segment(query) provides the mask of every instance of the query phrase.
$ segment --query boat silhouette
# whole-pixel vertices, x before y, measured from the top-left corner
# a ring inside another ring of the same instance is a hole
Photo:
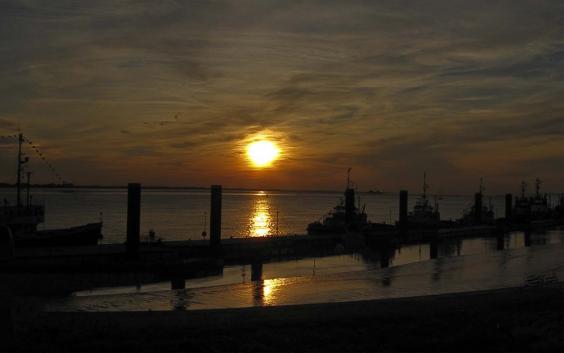
[[[307,232],[311,235],[334,234],[343,234],[352,231],[359,232],[369,224],[364,206],[360,210],[360,204],[356,207],[356,200],[355,189],[351,186],[350,175],[351,167],[348,169],[347,186],[344,193],[344,201],[341,197],[339,204],[336,206],[320,220],[310,223],[307,228]]]
[[[435,205],[433,206],[428,199],[427,195],[427,191],[429,187],[426,181],[426,173],[424,173],[423,188],[423,192],[420,197],[416,200],[416,204],[414,206],[413,211],[408,214],[407,219],[410,226],[415,226],[420,228],[433,227],[438,227],[440,224],[440,213],[438,209],[438,204],[435,200]]]
[[[103,223],[102,221],[68,228],[37,231],[37,226],[45,221],[45,207],[42,205],[33,204],[30,192],[30,177],[31,173],[27,172],[27,190],[26,201],[22,203],[22,175],[25,164],[29,162],[29,157],[23,158],[22,146],[26,139],[22,133],[18,133],[18,156],[16,205],[11,205],[5,198],[3,207],[0,207],[0,225],[6,226],[10,229],[16,247],[53,246],[88,245],[96,245],[102,237],[101,231]]]

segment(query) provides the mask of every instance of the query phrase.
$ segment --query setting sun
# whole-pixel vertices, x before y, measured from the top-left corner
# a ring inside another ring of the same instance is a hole
[[[248,157],[255,167],[266,167],[270,165],[274,160],[276,160],[279,154],[279,149],[272,141],[262,140],[251,143],[247,146],[247,153]]]

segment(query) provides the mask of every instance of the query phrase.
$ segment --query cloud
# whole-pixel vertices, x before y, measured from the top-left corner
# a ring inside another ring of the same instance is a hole
[[[17,128],[18,124],[16,123],[18,122],[13,119],[9,118],[4,118],[0,117],[0,131],[9,131],[14,132]]]
[[[229,177],[234,187],[255,185],[251,183],[284,182],[273,186],[294,188],[306,184],[301,175],[310,175],[315,188],[335,187],[334,169],[353,164],[361,182],[374,189],[417,187],[422,168],[434,168],[436,174],[450,175],[440,179],[442,189],[457,191],[468,181],[468,166],[479,169],[477,150],[496,161],[509,159],[499,184],[523,175],[523,162],[545,171],[555,189],[564,187],[556,175],[560,171],[547,165],[560,158],[551,141],[563,138],[564,50],[564,4],[559,1],[407,1],[226,1],[139,1],[53,2],[12,0],[0,2],[0,73],[0,115],[18,119],[26,132],[52,148],[55,158],[87,158],[92,167],[101,166],[96,180],[111,184],[141,170],[146,178],[177,183],[205,184],[209,178]],[[271,131],[287,151],[284,160],[270,180],[251,178],[240,155],[242,142],[264,131]],[[509,157],[525,141],[535,141],[546,147],[537,150],[524,162]],[[163,163],[170,159],[167,169],[142,169],[143,163]],[[187,164],[207,174],[189,174],[183,169]],[[493,146],[486,152],[475,146]]]

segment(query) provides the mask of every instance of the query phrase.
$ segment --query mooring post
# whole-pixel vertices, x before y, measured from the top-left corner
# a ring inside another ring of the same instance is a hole
[[[128,198],[127,221],[127,237],[126,248],[128,255],[133,257],[137,256],[140,242],[140,215],[141,193],[141,185],[138,183],[128,183]]]
[[[392,247],[389,239],[387,238],[382,238],[381,240],[377,241],[376,245],[377,247],[378,254],[380,258],[380,267],[383,268],[388,268],[390,265],[391,254],[393,253],[393,247]]]
[[[388,268],[390,264],[390,257],[388,253],[387,254],[387,249],[386,249],[381,252],[380,265],[381,268]]]
[[[438,256],[438,239],[435,237],[434,237],[430,239],[430,259],[436,259]]]
[[[210,245],[213,250],[218,250],[221,245],[221,224],[222,202],[222,185],[211,185],[211,197],[210,220]]]
[[[263,266],[263,262],[259,259],[255,259],[251,264],[251,281],[258,281],[262,279]]]
[[[476,222],[481,222],[482,218],[482,196],[481,192],[479,192],[474,194],[474,218]]]
[[[497,234],[496,237],[496,249],[499,250],[504,250],[505,244],[505,239],[504,234]]]
[[[406,190],[401,190],[399,194],[399,225],[402,230],[406,228],[408,223],[408,191]]]
[[[511,220],[512,216],[512,207],[513,205],[512,194],[506,194],[505,197],[505,218],[507,222]]]
[[[0,259],[5,260],[9,260],[15,258],[15,248],[13,236],[10,228],[6,226],[0,225]]]
[[[524,246],[526,247],[530,247],[532,245],[531,236],[531,231],[529,230],[525,230],[524,233]]]
[[[171,280],[171,290],[184,289],[186,288],[186,281],[184,277],[173,277]]]

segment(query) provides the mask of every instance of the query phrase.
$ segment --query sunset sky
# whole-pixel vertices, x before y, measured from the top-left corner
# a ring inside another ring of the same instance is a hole
[[[176,185],[303,189],[342,189],[349,166],[360,189],[419,190],[423,171],[427,171],[432,191],[446,193],[473,192],[483,176],[489,192],[517,192],[521,180],[543,179],[546,191],[564,191],[564,1],[331,1],[243,1],[19,1],[1,0],[0,5],[0,136],[16,133],[19,126],[41,149],[64,178],[76,184],[116,185],[136,180],[146,185]],[[276,143],[280,150],[279,159],[266,168],[253,168],[246,159],[245,145],[263,137]],[[0,181],[15,181],[15,144],[0,139]],[[37,182],[55,181],[36,157],[30,155]]]

